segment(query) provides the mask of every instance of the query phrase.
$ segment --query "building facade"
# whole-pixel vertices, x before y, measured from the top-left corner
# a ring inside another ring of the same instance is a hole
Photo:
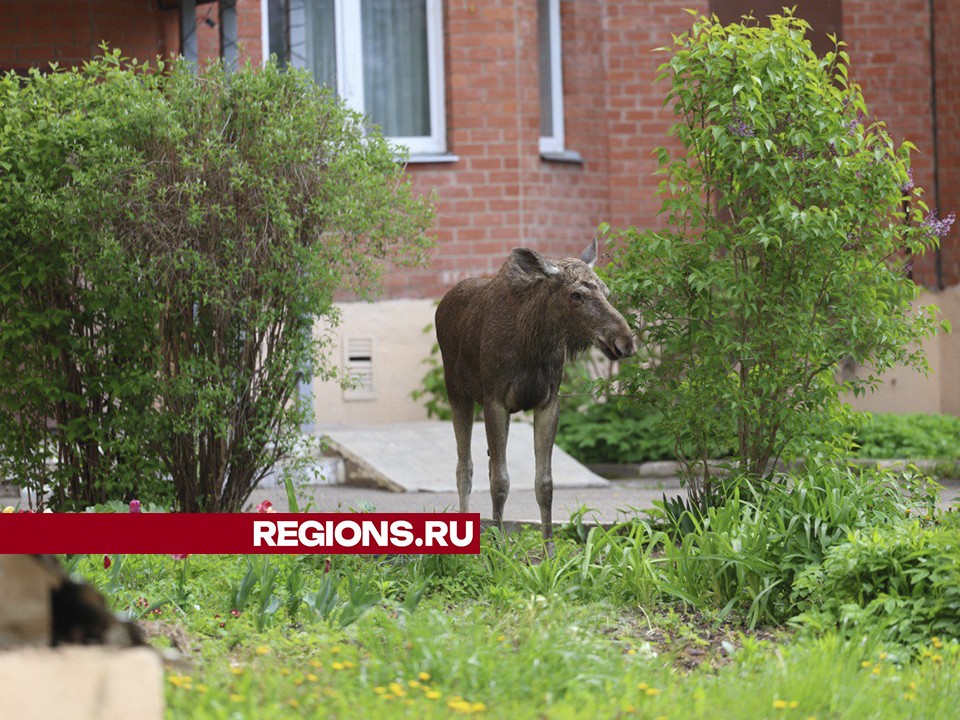
[[[290,65],[308,68],[410,150],[407,172],[418,191],[436,197],[436,249],[428,267],[388,273],[383,300],[373,305],[345,302],[338,349],[343,363],[365,379],[360,388],[345,392],[333,384],[311,388],[321,425],[421,419],[425,411],[409,397],[424,372],[433,337],[421,331],[431,320],[434,301],[460,278],[494,273],[512,248],[524,244],[551,256],[578,255],[603,221],[614,227],[659,225],[655,147],[669,143],[670,112],[661,108],[665,89],[653,82],[665,53],[653,51],[690,26],[687,0],[222,0],[216,3],[191,0],[7,0],[0,38],[0,68],[17,70],[54,61],[66,66],[93,56],[102,41],[142,60],[179,52],[198,59],[215,56],[260,63],[271,53]],[[946,212],[960,208],[960,15],[955,0],[799,0],[797,13],[812,23],[817,43],[833,32],[847,43],[853,78],[862,84],[872,114],[885,120],[895,140],[909,139],[920,149],[913,161],[915,182],[927,189],[927,203]],[[894,378],[873,406],[960,413],[960,376],[952,336],[933,340],[928,348],[935,379]],[[915,261],[914,278],[948,314],[960,321],[960,238],[955,230],[938,251]],[[729,22],[752,10],[757,16],[780,11],[781,0],[713,0],[703,7]]]

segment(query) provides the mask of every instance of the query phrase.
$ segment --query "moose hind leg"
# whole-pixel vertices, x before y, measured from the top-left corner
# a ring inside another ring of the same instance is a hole
[[[534,416],[535,478],[535,492],[541,515],[542,531],[548,556],[553,557],[554,553],[552,515],[553,484],[552,471],[552,453],[557,431],[560,407],[558,398],[554,397],[543,407],[536,410]]]
[[[469,512],[469,500],[472,489],[473,465],[471,455],[472,428],[474,417],[474,402],[468,398],[455,400],[450,399],[454,430],[457,448],[457,459],[456,475],[460,512]]]
[[[497,526],[502,529],[503,521],[503,512],[510,485],[506,460],[506,449],[509,426],[509,413],[503,404],[495,402],[486,402],[484,406],[484,418],[488,447],[490,484],[493,520]]]

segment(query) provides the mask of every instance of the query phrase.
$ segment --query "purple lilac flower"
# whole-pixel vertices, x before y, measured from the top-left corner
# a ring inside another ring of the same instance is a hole
[[[904,195],[915,187],[912,167],[907,170],[908,179],[901,187],[901,191]]]
[[[755,134],[754,128],[744,121],[738,108],[735,99],[732,108],[732,115],[736,118],[736,122],[727,125],[728,132],[739,137],[753,137]]]
[[[727,129],[732,134],[741,137],[755,137],[755,130],[741,118],[734,123],[728,124]]]
[[[951,212],[946,218],[939,219],[937,210],[933,210],[928,213],[924,219],[922,225],[928,229],[930,233],[942,238],[948,235],[955,220],[955,213]]]
[[[850,120],[848,124],[848,132],[851,136],[855,133],[857,127],[862,124],[862,122],[865,116],[862,111],[858,110],[856,118]]]
[[[842,249],[846,251],[855,250],[861,249],[862,245],[861,238],[851,233],[846,238],[848,242],[843,245]]]

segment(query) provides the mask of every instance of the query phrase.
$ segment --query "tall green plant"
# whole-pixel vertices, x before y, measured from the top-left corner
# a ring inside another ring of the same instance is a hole
[[[158,122],[151,99],[151,78],[123,72],[113,59],[91,63],[82,71],[42,73],[33,69],[25,79],[9,73],[0,78],[0,401],[0,474],[34,490],[53,489],[55,505],[102,503],[111,498],[137,497],[145,501],[170,501],[170,485],[161,483],[162,460],[149,449],[157,443],[158,418],[154,386],[159,354],[154,332],[162,303],[143,280],[151,276],[146,258],[131,254],[109,227],[123,212],[123,186],[139,176],[148,159],[129,142],[151,132]]]
[[[20,484],[53,482],[66,500],[103,501],[105,494],[130,493],[140,468],[144,484],[169,476],[180,510],[238,510],[258,481],[296,445],[301,423],[311,411],[297,394],[299,381],[333,374],[326,361],[324,339],[312,332],[317,318],[335,320],[333,294],[343,287],[372,298],[385,263],[420,261],[432,210],[424,199],[414,197],[392,147],[331,93],[316,86],[306,73],[246,66],[232,73],[216,62],[199,69],[183,61],[148,69],[126,64],[115,51],[76,70],[3,78],[0,165],[13,181],[3,183],[4,202],[0,204],[0,242],[11,261],[0,268],[0,374],[1,384],[0,454]],[[58,461],[55,472],[48,471],[49,447]],[[122,486],[110,479],[117,473],[129,480]]]
[[[879,374],[897,364],[926,369],[925,359],[914,342],[935,332],[934,308],[910,308],[918,290],[908,277],[909,259],[933,246],[952,221],[928,212],[909,174],[909,142],[896,146],[881,122],[870,119],[859,85],[847,80],[848,55],[840,49],[818,58],[804,36],[809,26],[790,14],[771,17],[769,29],[750,21],[724,27],[714,19],[702,18],[675,40],[671,59],[660,67],[660,79],[671,83],[665,102],[673,108],[675,149],[658,148],[664,228],[643,233],[632,227],[620,233],[610,288],[636,309],[635,322],[655,364],[626,366],[619,380],[628,393],[645,397],[662,411],[690,476],[704,478],[691,487],[696,498],[710,491],[712,480],[707,462],[711,446],[733,446],[742,471],[753,477],[766,476],[773,460],[813,451],[845,413],[834,375],[837,363],[848,356],[873,369],[868,376],[847,381],[847,388],[858,394],[877,385]]]

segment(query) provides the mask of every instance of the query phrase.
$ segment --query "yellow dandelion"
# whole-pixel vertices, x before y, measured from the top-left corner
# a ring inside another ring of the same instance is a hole
[[[337,670],[341,670],[345,667],[343,663],[338,661],[334,661],[331,665],[332,669]]]
[[[642,682],[637,685],[638,690],[644,691],[648,689],[649,685],[644,682]]]
[[[232,666],[230,669],[231,673],[237,676],[241,675],[245,672],[243,667],[236,666]]]
[[[387,693],[381,696],[382,701],[383,700],[391,700],[395,698],[394,694],[388,693]]]
[[[404,687],[399,683],[395,682],[391,682],[388,686],[389,690],[395,695],[399,697],[403,697],[406,695],[406,691]]]
[[[270,653],[270,646],[262,645],[256,648],[256,653],[259,655],[266,655]]]
[[[310,673],[306,675],[306,680],[310,682],[316,682],[319,680],[318,676],[312,673]]]
[[[196,687],[197,692],[201,693],[202,694],[206,693],[209,689],[207,685],[203,684],[198,684]]]
[[[917,686],[916,682],[912,681],[908,683],[908,685],[909,689],[914,690],[918,687]]]
[[[182,675],[171,675],[168,679],[169,682],[176,687],[182,687],[187,684],[191,682],[190,676]]]
[[[411,680],[407,682],[408,686],[415,689],[420,687],[420,682],[416,680]]]
[[[889,657],[887,653],[885,652],[881,652],[879,655],[879,659],[882,660],[884,660],[888,658]]]
[[[289,668],[281,668],[280,673],[284,676],[289,676],[291,672]]]
[[[3,514],[10,514],[15,512],[15,511],[14,507],[10,506],[5,506],[2,511]]]
[[[874,664],[871,661],[865,660],[861,662],[861,667],[865,669],[870,667]]]
[[[486,710],[486,705],[482,702],[475,702],[470,705],[471,712],[482,712]]]
[[[342,651],[341,650],[340,646],[332,646],[329,651],[333,654],[338,654]]]
[[[504,642],[506,640],[506,636],[502,634],[497,636],[497,640],[500,642]]]
[[[344,668],[351,669],[355,667],[355,664],[351,661],[343,661],[342,664]]]
[[[434,690],[430,690],[425,693],[425,697],[429,699],[434,700],[441,698],[442,694],[438,691]]]
[[[936,663],[941,663],[943,658],[942,659],[942,655],[938,654],[934,654],[931,656],[931,660]]]
[[[939,637],[935,636],[934,635],[931,639],[931,641],[932,645],[937,649],[943,648],[943,644]]]
[[[904,700],[912,702],[915,698],[915,694],[913,693],[904,693],[903,698]]]
[[[781,699],[777,699],[773,701],[773,707],[776,709],[786,709],[789,704],[787,701]]]
[[[646,695],[651,696],[655,696],[660,694],[661,692],[662,691],[656,688],[650,687],[645,690]]]
[[[298,678],[294,680],[294,685],[298,687],[303,685],[304,681],[304,679],[302,678]]]
[[[624,712],[629,713],[635,713],[637,709],[636,708],[636,707],[632,705],[628,705],[624,708]]]
[[[297,699],[293,698],[288,699],[288,704],[290,707],[295,709],[300,707],[300,703]]]
[[[242,702],[245,700],[245,696],[241,694],[230,694],[229,698],[231,702]]]
[[[796,709],[799,705],[799,701],[793,700],[795,701],[790,701],[788,707],[791,709]]]
[[[313,668],[317,668],[318,669],[323,667],[323,664],[319,661],[315,659],[309,661],[309,663]]]
[[[630,648],[627,650],[627,654],[630,655],[634,655],[636,654],[636,650],[634,648]]]
[[[386,688],[382,686],[378,686],[373,689],[375,694],[379,695],[383,695],[387,692]]]
[[[426,672],[420,672],[418,675],[419,680],[424,681],[424,682],[428,681],[432,678],[431,677],[430,673]]]

